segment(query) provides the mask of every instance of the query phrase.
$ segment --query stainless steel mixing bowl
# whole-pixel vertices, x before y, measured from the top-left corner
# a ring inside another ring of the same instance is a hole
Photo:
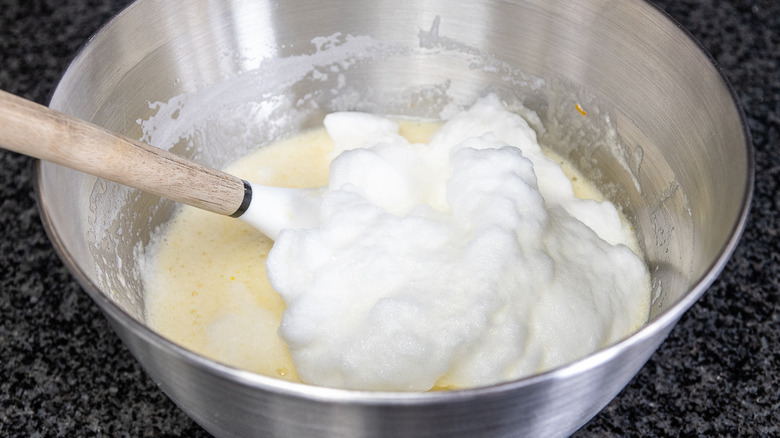
[[[383,393],[337,390],[283,382],[225,366],[183,349],[150,330],[143,321],[144,294],[137,261],[153,230],[172,215],[173,204],[46,163],[39,164],[38,187],[42,215],[56,249],[141,364],[167,394],[205,429],[219,436],[556,436],[574,432],[617,394],[647,360],[686,309],[704,293],[733,251],[745,222],[752,186],[752,154],[743,116],[728,85],[710,59],[689,36],[652,5],[642,1],[488,0],[484,1],[338,0],[243,1],[239,0],[140,0],[125,10],[89,41],[66,72],[52,99],[51,106],[125,134],[150,141],[217,167],[258,145],[318,123],[329,110],[352,109],[421,117],[441,117],[491,91],[512,106],[536,111],[541,141],[578,164],[626,213],[635,225],[653,277],[653,300],[649,323],[634,335],[574,363],[539,375],[483,388],[438,393]]]

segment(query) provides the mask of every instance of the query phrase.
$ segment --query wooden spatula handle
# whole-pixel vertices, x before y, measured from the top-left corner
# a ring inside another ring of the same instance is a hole
[[[246,204],[245,195],[246,186],[243,180],[223,172],[196,163],[166,151],[109,131],[92,124],[0,90],[0,147],[61,165],[180,202],[220,214],[233,215]]]

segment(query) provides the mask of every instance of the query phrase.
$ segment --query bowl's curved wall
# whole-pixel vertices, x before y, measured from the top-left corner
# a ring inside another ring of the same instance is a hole
[[[640,1],[400,1],[209,1],[173,2],[138,0],[87,43],[64,76],[50,106],[136,138],[158,139],[138,122],[158,117],[162,107],[191,92],[213,93],[215,105],[171,116],[210,126],[210,142],[189,131],[182,134],[186,141],[166,140],[174,150],[216,167],[269,139],[317,123],[327,110],[352,109],[434,117],[491,91],[536,111],[546,128],[540,139],[581,165],[636,224],[652,272],[655,296],[650,322],[642,331],[617,344],[559,370],[488,388],[432,394],[382,394],[333,390],[281,382],[228,368],[175,346],[143,326],[143,292],[134,256],[148,241],[150,232],[172,214],[173,204],[46,163],[39,165],[38,191],[45,225],[60,254],[152,377],[189,414],[212,433],[223,435],[455,436],[556,435],[571,433],[599,410],[630,380],[688,307],[704,292],[732,252],[744,224],[752,183],[752,157],[743,117],[726,82],[694,41],[651,5]],[[272,102],[261,111],[225,97],[220,85],[226,81],[246,87],[246,100]],[[246,135],[227,154],[212,141],[228,137],[233,128]],[[258,117],[225,127],[208,125],[218,117],[240,117],[248,111]],[[584,118],[574,105],[581,105],[590,117]]]

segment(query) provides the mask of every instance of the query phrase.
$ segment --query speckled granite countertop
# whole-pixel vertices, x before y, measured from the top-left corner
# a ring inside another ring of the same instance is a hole
[[[780,436],[780,195],[780,4],[775,0],[664,0],[656,2],[691,32],[718,61],[742,101],[754,139],[757,167],[755,199],[746,233],[729,264],[714,285],[683,318],[667,340],[623,392],[575,436]],[[0,436],[203,436],[207,434],[170,402],[144,373],[111,330],[101,313],[62,265],[44,233],[34,198],[30,159],[0,150],[0,419]],[[92,33],[129,2],[125,0],[0,0],[0,88],[45,104],[68,62]]]

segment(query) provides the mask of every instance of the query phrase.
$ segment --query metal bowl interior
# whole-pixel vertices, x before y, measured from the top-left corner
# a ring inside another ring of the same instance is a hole
[[[465,2],[359,1],[208,1],[174,2],[139,0],[106,25],[80,52],[60,82],[50,106],[218,168],[258,146],[318,124],[327,112],[344,109],[438,119],[488,93],[495,93],[518,111],[534,110],[541,142],[574,162],[618,204],[635,225],[653,277],[653,302],[648,324],[636,334],[570,365],[532,377],[485,388],[439,393],[409,394],[333,390],[289,383],[237,370],[194,354],[157,335],[143,323],[143,285],[136,261],[153,231],[172,215],[173,203],[47,163],[40,163],[37,190],[46,229],[66,264],[101,308],[140,363],[178,405],[210,432],[222,436],[385,436],[566,435],[580,427],[620,391],[658,346],[685,310],[706,290],[730,256],[744,226],[752,188],[752,153],[743,115],[727,83],[709,58],[685,32],[647,2],[594,0],[571,2],[557,0]]]

